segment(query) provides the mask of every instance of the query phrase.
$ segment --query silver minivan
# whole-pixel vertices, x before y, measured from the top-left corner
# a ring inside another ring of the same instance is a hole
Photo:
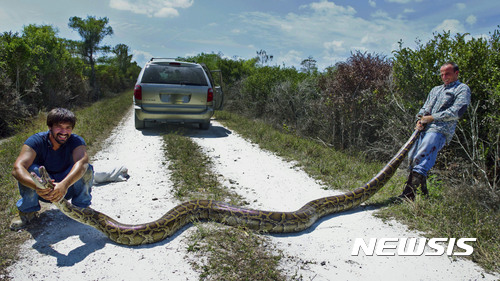
[[[211,71],[203,64],[184,62],[178,61],[174,59],[152,58],[144,67],[140,73],[134,89],[134,99],[135,125],[136,129],[140,129],[144,128],[146,122],[189,123],[198,123],[201,129],[209,129],[210,125],[210,120],[216,110],[222,109],[223,100],[222,83],[222,79],[220,71]],[[216,86],[212,77],[212,72],[219,72],[220,84]]]

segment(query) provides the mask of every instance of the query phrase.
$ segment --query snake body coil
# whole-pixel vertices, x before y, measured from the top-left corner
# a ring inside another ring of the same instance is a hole
[[[320,218],[326,215],[347,210],[358,206],[382,188],[395,172],[405,157],[421,131],[416,130],[409,139],[392,159],[385,166],[378,174],[362,187],[340,195],[321,198],[309,202],[298,210],[293,212],[264,211],[240,207],[213,200],[194,200],[185,202],[173,208],[160,218],[150,223],[131,225],[120,223],[108,216],[89,207],[85,208],[80,208],[73,205],[64,198],[55,204],[65,215],[79,222],[92,226],[105,234],[114,242],[127,245],[138,245],[158,242],[172,235],[186,224],[198,220],[209,220],[214,221],[232,226],[243,225],[253,230],[272,233],[298,232],[307,229]],[[54,188],[50,177],[44,167],[39,167],[40,177],[33,173],[31,175],[38,188]]]

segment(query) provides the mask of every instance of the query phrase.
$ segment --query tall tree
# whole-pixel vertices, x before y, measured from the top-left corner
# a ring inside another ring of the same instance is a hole
[[[124,73],[126,73],[128,68],[131,64],[132,59],[132,55],[129,55],[129,48],[127,45],[123,44],[119,44],[114,47],[112,51],[115,55],[115,62],[120,71]]]
[[[268,62],[273,60],[273,55],[268,55],[266,51],[262,49],[261,50],[256,52],[258,57],[259,63],[263,66]]]
[[[99,46],[105,36],[112,35],[113,31],[112,27],[108,25],[109,21],[107,17],[97,19],[95,16],[88,16],[86,20],[76,16],[69,19],[69,27],[75,30],[79,33],[83,40],[81,43],[81,54],[87,61],[91,68],[90,81],[90,85],[92,89],[94,98],[97,99],[100,91],[96,85],[95,56],[97,52],[102,51],[106,52],[109,51],[109,46]]]
[[[18,33],[4,32],[0,37],[0,61],[6,63],[6,72],[9,79],[15,83],[15,88],[18,93],[23,93],[26,88],[30,88],[31,85],[35,83],[34,78],[31,72],[25,70],[32,70],[29,66],[32,53],[32,49],[29,45]]]
[[[301,63],[301,71],[308,74],[316,74],[318,71],[317,64],[316,66],[317,61],[311,56],[307,57],[309,58],[303,60]]]

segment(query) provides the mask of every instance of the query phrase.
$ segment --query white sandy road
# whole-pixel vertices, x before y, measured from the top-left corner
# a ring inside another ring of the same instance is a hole
[[[271,241],[282,250],[285,256],[281,265],[288,276],[310,280],[495,280],[500,277],[488,274],[471,262],[461,259],[450,259],[446,255],[434,257],[424,256],[350,256],[355,238],[408,237],[420,237],[418,233],[412,232],[397,222],[385,223],[372,216],[373,211],[361,208],[328,217],[319,221],[309,230],[296,234],[269,235]],[[167,240],[152,245],[129,247],[115,244],[96,230],[68,219],[55,208],[45,212],[40,219],[45,226],[29,228],[34,238],[23,245],[20,253],[21,259],[9,268],[9,277],[15,280],[198,280],[198,274],[192,270],[187,259],[185,238],[194,228],[188,227]],[[147,129],[141,132],[134,129],[132,111],[114,132],[105,149],[96,155],[92,161],[96,170],[114,163],[127,166],[131,177],[127,182],[113,183],[94,187],[92,207],[113,217],[124,223],[140,223],[155,220],[177,204],[170,192],[168,165],[163,157],[162,141],[157,129]],[[225,177],[225,186],[230,186],[250,202],[250,207],[269,210],[294,211],[311,200],[335,194],[323,189],[321,185],[294,166],[244,140],[214,121],[210,131],[191,131],[191,136],[214,161],[217,172]]]

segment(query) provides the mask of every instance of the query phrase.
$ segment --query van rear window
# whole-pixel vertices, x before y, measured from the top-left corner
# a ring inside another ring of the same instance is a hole
[[[149,64],[145,70],[142,78],[140,83],[167,84],[192,85],[201,86],[208,86],[207,80],[201,67],[185,66],[162,65],[160,64]]]

